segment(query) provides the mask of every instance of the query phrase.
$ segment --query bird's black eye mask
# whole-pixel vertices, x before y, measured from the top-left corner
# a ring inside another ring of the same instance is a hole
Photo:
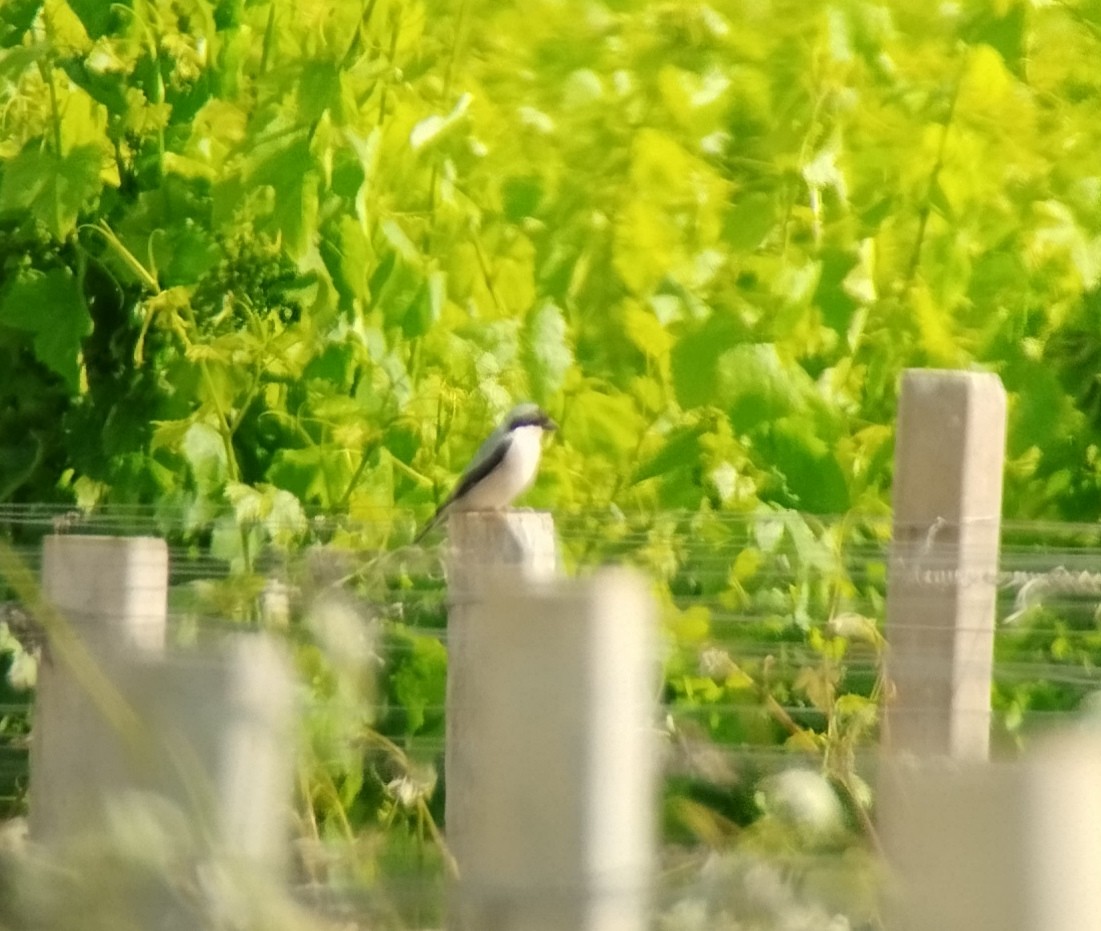
[[[516,429],[526,426],[538,426],[545,430],[554,431],[557,427],[556,423],[548,416],[541,412],[531,414],[519,417],[513,420],[510,425],[510,429]]]

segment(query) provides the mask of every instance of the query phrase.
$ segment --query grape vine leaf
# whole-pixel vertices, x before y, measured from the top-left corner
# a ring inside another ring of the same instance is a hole
[[[74,277],[66,270],[54,269],[47,272],[31,271],[19,275],[4,292],[0,304],[0,323],[33,334],[35,357],[60,377],[73,395],[79,393],[82,367],[82,340],[92,332],[92,322]]]

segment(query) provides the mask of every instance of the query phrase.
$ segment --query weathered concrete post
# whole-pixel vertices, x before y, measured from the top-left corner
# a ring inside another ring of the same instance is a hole
[[[889,752],[949,756],[956,759],[986,759],[989,750],[990,700],[1005,438],[1006,396],[998,377],[990,374],[910,370],[903,374],[896,446],[893,498],[894,536],[887,599],[888,674],[895,691],[886,708],[885,747]]]
[[[139,659],[154,660],[163,657],[167,610],[168,550],[163,540],[145,537],[51,536],[44,541],[42,579],[45,602],[57,611],[68,630],[57,633],[77,645],[83,669],[75,670],[57,654],[60,644],[49,645],[40,666],[35,699],[35,727],[31,750],[30,833],[39,842],[51,843],[71,837],[98,819],[107,796],[129,782],[133,761],[128,743],[140,735],[119,733],[119,721],[109,721],[79,675],[93,673],[125,703],[132,706],[132,696],[125,694],[124,670]]]
[[[1005,864],[1005,848],[983,863],[956,857],[971,842],[948,830],[934,840],[925,827],[946,817],[954,824],[999,837],[997,806],[1008,804],[1025,786],[988,765],[994,635],[1007,398],[998,377],[989,374],[912,370],[903,374],[895,454],[893,542],[887,596],[887,677],[891,687],[885,710],[877,812],[882,844],[897,881],[897,895],[889,905],[891,931],[944,931],[975,927],[1008,927],[981,909],[999,910],[990,899],[995,886],[979,888],[992,863]],[[933,890],[926,881],[950,861],[959,872],[952,884]],[[989,776],[993,792],[979,806],[973,787]],[[976,878],[971,899],[955,898],[952,891]],[[941,793],[934,802],[929,790],[934,785]]]
[[[1073,931],[1101,927],[1101,885],[1096,880],[1097,863],[1101,863],[1101,749],[1098,738],[1075,733],[1039,743],[1024,760],[1007,762],[930,760],[909,769],[905,797],[894,799],[890,857],[901,890],[888,926],[892,931],[972,931],[983,927],[1003,931]]]
[[[32,744],[30,829],[33,839],[57,850],[89,833],[101,832],[112,810],[129,797],[156,798],[176,808],[193,831],[196,850],[245,864],[253,873],[274,876],[285,863],[288,806],[292,788],[295,718],[293,677],[287,659],[274,643],[258,635],[243,634],[210,647],[166,655],[168,552],[163,539],[55,535],[44,542],[43,593],[47,609],[57,612],[50,647],[39,673]]]
[[[447,762],[447,837],[459,869],[448,926],[465,931],[640,931],[647,927],[654,844],[657,675],[655,615],[645,584],[630,574],[610,571],[579,582],[557,579],[550,517],[522,513],[499,516],[470,514],[452,516],[451,594]]]

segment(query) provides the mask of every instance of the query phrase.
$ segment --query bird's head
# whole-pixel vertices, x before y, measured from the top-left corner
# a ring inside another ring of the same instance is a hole
[[[523,427],[538,427],[548,432],[557,429],[556,423],[537,405],[533,403],[524,403],[516,406],[509,412],[504,421],[507,433]]]

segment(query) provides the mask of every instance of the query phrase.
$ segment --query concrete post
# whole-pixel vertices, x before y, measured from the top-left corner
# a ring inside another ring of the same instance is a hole
[[[290,805],[293,794],[294,752],[297,735],[294,679],[288,658],[276,642],[261,634],[240,634],[215,647],[173,656],[163,663],[139,664],[128,670],[128,688],[142,709],[160,750],[149,787],[186,812],[194,827],[199,848],[210,851],[224,861],[246,867],[251,878],[280,878],[287,865]]]
[[[465,931],[640,931],[647,927],[654,845],[657,668],[654,608],[642,581],[623,572],[608,572],[580,582],[554,579],[550,545],[552,524],[540,515],[518,514],[495,519],[485,515],[452,516],[452,539],[467,545],[456,550],[450,576],[455,603],[449,622],[449,668],[446,833],[459,870],[448,926]],[[481,550],[465,548],[475,539],[484,545]]]
[[[997,783],[1001,771],[988,766],[993,650],[1005,437],[1006,397],[998,377],[988,374],[911,370],[903,375],[895,452],[893,543],[887,595],[887,677],[891,685],[884,714],[883,757],[878,779],[878,830],[900,892],[890,928],[909,931],[973,927],[1008,927],[1000,920],[949,904],[952,890],[978,876],[980,884],[994,862],[1003,865],[1011,842],[992,805],[1002,806],[974,790],[988,776]],[[953,862],[954,879],[949,885],[931,889],[928,880]],[[923,829],[934,823],[954,826],[935,839]],[[964,849],[976,854],[965,863],[956,856]],[[982,892],[972,899],[998,909]],[[952,923],[970,913],[976,923]],[[1016,783],[1002,788],[1011,794],[1022,790]]]
[[[1003,931],[1070,931],[1101,927],[1101,885],[1095,879],[1101,854],[1101,746],[1096,738],[1073,734],[1040,745],[1023,761],[998,763],[933,759],[895,772],[895,787],[901,790],[894,804],[891,859],[898,878],[898,894],[888,926],[894,931],[971,931],[988,928]]]
[[[496,586],[511,587],[528,580],[555,578],[558,569],[557,546],[552,516],[542,512],[518,511],[505,514],[482,512],[455,512],[448,520],[449,545],[447,567],[449,605],[447,635],[448,658],[445,760],[446,824],[447,841],[453,855],[462,860],[468,834],[479,826],[475,800],[480,774],[487,764],[469,740],[482,726],[475,716],[476,703],[469,698],[481,685],[488,656],[493,655],[492,634],[482,622],[484,594]]]
[[[894,533],[887,602],[888,676],[895,690],[885,710],[885,748],[892,752],[981,760],[988,756],[993,645],[1005,439],[1006,397],[998,377],[990,374],[911,370],[903,374],[895,457],[894,498]]]
[[[275,643],[259,635],[240,635],[209,647],[165,655],[168,553],[163,539],[56,535],[45,540],[42,588],[47,607],[57,614],[49,651],[39,672],[32,746],[30,829],[33,839],[56,849],[101,830],[122,799],[153,796],[176,808],[192,830],[195,850],[245,864],[254,876],[275,876],[285,863],[288,810],[292,787],[295,718],[293,677],[287,660]],[[110,702],[97,701],[96,688],[111,690]],[[128,713],[122,722],[107,712],[121,707]]]
[[[132,696],[125,695],[123,670],[137,659],[153,660],[163,655],[166,622],[168,553],[163,539],[52,535],[44,541],[42,584],[45,603],[56,611],[65,629],[53,631],[39,670],[35,700],[34,737],[31,747],[30,830],[33,839],[48,844],[66,839],[95,823],[106,797],[130,780],[125,774],[133,764],[131,743],[141,735],[119,733],[119,721],[110,721],[87,688],[91,681],[116,690],[113,696],[133,708]]]

